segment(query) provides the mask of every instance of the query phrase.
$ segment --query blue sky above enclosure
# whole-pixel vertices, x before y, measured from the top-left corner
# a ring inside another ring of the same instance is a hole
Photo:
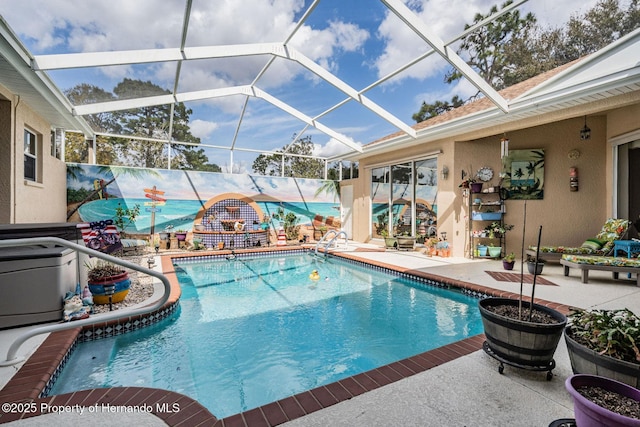
[[[0,12],[33,55],[180,48],[186,0],[86,0],[79,2],[64,0],[1,0]],[[372,0],[321,0],[287,44],[359,92],[431,48],[381,2]],[[285,42],[312,2],[297,0],[261,0],[223,1],[193,0],[185,46],[194,47]],[[435,53],[391,79],[363,94],[407,125],[415,124],[411,118],[423,100],[430,102],[457,94],[463,97],[475,92],[476,88],[466,79],[455,85],[444,85],[441,80],[450,66]],[[313,118],[349,97],[298,63],[278,57],[254,86]],[[251,84],[270,59],[269,55],[182,61],[177,92],[187,92]],[[293,135],[303,131],[307,124],[259,98],[250,97],[235,147],[259,150],[276,150],[290,142]],[[65,90],[81,83],[89,83],[110,91],[124,78],[147,80],[172,91],[178,61],[147,63],[47,71],[59,88]],[[246,98],[242,95],[190,101],[192,132],[208,145],[231,146]],[[490,7],[499,2],[484,0],[412,0],[403,2],[426,23],[431,32],[446,42],[458,35],[477,13],[487,13]],[[353,100],[317,119],[355,144],[365,144],[399,129]],[[559,26],[573,15],[587,11],[597,0],[571,0],[567,1],[531,0],[518,7],[521,13],[533,12],[542,26]],[[309,126],[306,131],[317,145],[315,154],[328,157],[348,148],[327,135]],[[211,161],[223,166],[229,163],[229,155],[220,150],[206,149]],[[254,153],[236,153],[233,159],[243,158],[244,167],[249,168]]]

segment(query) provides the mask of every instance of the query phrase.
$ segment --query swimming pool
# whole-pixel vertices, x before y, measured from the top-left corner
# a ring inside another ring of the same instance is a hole
[[[180,309],[172,317],[151,327],[126,334],[79,345],[56,382],[50,395],[90,388],[121,386],[138,386],[164,388],[185,394],[197,400],[220,418],[247,410],[317,386],[330,383],[483,332],[475,298],[460,293],[426,285],[394,274],[331,258],[322,263],[305,254],[284,256],[266,256],[216,261],[175,261],[182,290]],[[313,268],[318,270],[321,280],[311,280],[309,276]]]

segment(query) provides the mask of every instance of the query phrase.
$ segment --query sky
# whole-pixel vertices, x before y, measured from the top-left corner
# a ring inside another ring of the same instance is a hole
[[[0,13],[30,52],[36,55],[180,47],[186,0],[0,0]],[[430,47],[378,0],[320,0],[287,44],[359,92],[428,51]],[[185,103],[192,111],[190,119],[191,132],[205,144],[229,148],[235,141],[233,158],[227,149],[205,149],[210,161],[228,170],[233,163],[235,171],[249,171],[258,152],[244,152],[239,149],[274,151],[290,143],[294,137],[310,135],[315,146],[314,155],[329,157],[350,150],[345,144],[321,132],[260,98],[249,97],[244,110],[246,96],[233,96]],[[266,55],[184,61],[180,69],[179,93],[250,84],[260,75],[254,86],[310,117],[320,115],[349,97],[298,63],[277,57],[261,76],[271,57]],[[186,47],[286,42],[310,6],[311,0],[193,0],[186,42]],[[444,74],[452,67],[436,53],[362,94],[409,126],[416,124],[411,118],[422,103],[475,93],[475,89],[466,79],[450,86],[443,83]],[[81,83],[96,85],[110,92],[125,78],[149,81],[172,91],[178,62],[155,63],[47,71],[51,78],[63,92]],[[446,42],[457,36],[477,13],[487,14],[492,5],[501,4],[494,0],[403,0],[438,38]],[[350,101],[317,119],[355,145],[363,145],[400,130],[396,126],[355,101]],[[529,0],[517,8],[522,15],[532,11],[543,28],[562,26],[573,15],[582,14],[594,6],[598,0]]]

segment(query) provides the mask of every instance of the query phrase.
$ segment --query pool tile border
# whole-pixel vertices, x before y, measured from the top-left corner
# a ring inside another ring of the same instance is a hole
[[[173,259],[193,258],[194,253],[161,256],[162,271],[171,283],[171,294],[168,302],[160,309],[147,315],[124,318],[83,329],[79,328],[52,333],[25,363],[0,392],[0,403],[35,403],[38,409],[43,402],[52,405],[65,405],[78,404],[86,407],[104,404],[114,406],[126,405],[136,407],[147,405],[152,408],[151,412],[170,426],[214,426],[219,427],[252,426],[275,426],[353,398],[367,392],[427,370],[481,349],[485,336],[481,334],[329,384],[285,398],[251,410],[219,420],[197,401],[181,394],[165,390],[137,387],[119,387],[87,390],[48,397],[40,397],[47,394],[78,342],[124,333],[161,321],[175,312],[179,304],[180,289],[175,272]],[[517,294],[436,275],[419,270],[402,268],[381,262],[364,261],[356,255],[345,253],[334,253],[334,255],[357,264],[373,266],[406,277],[416,278],[425,285],[455,289],[478,298],[491,296],[518,298]],[[199,255],[194,257],[207,259],[225,257],[233,254],[264,253],[268,256],[280,251],[297,252],[309,250],[301,247],[275,247],[268,250],[247,249]],[[39,410],[32,413],[0,413],[0,424],[42,414]],[[553,308],[566,314],[569,310],[569,306],[536,299],[539,304]],[[166,404],[180,403],[180,412],[170,412],[159,410]]]

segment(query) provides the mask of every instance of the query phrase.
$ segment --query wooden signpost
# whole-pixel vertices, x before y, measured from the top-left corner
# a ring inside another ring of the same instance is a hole
[[[162,212],[157,206],[165,206],[166,199],[159,196],[164,195],[165,191],[157,190],[154,185],[152,189],[146,188],[142,189],[145,193],[145,197],[151,199],[151,202],[145,202],[144,205],[150,207],[144,209],[148,212],[151,212],[150,229],[150,236],[152,240],[155,233],[155,212]]]

